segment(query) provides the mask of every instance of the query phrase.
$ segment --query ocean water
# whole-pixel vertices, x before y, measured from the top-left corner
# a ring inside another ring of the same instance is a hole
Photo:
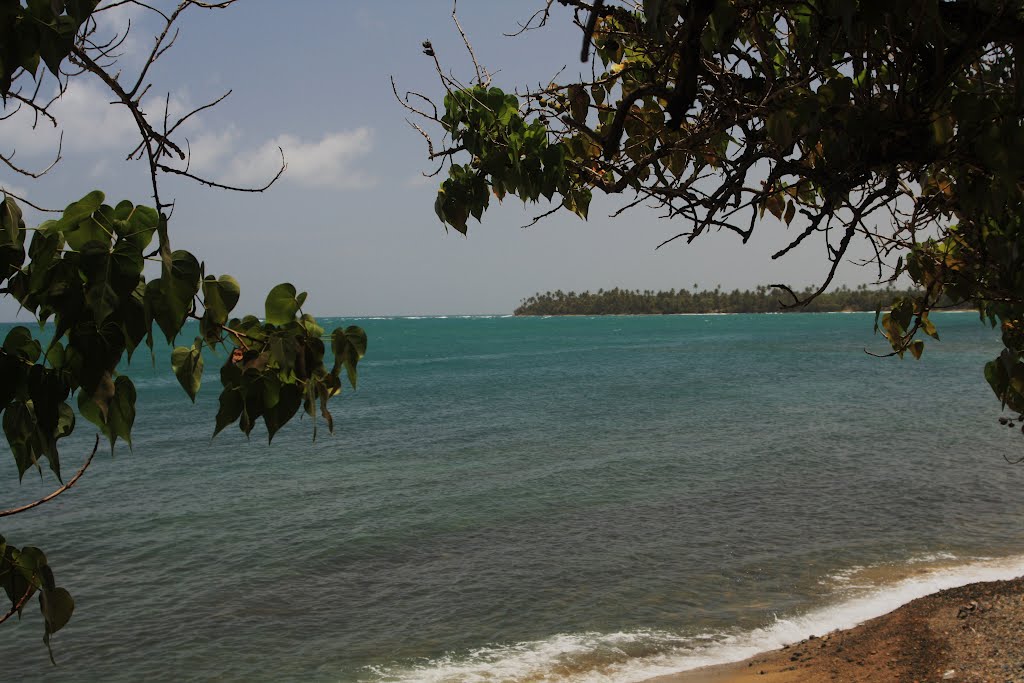
[[[884,340],[871,334],[871,314],[817,314],[576,318],[380,318],[359,321],[371,337],[358,389],[335,401],[336,434],[313,440],[309,419],[285,427],[270,447],[259,430],[250,442],[233,429],[212,440],[219,358],[208,358],[206,385],[194,407],[172,378],[167,348],[158,349],[155,369],[141,352],[128,369],[140,392],[134,450],[103,451],[75,489],[35,511],[3,520],[0,530],[12,543],[40,545],[77,602],[75,617],[53,640],[57,667],[49,665],[34,602],[21,621],[0,625],[0,661],[6,671],[39,681],[630,681],[743,656],[865,619],[944,586],[1024,574],[1024,466],[1006,462],[1024,453],[1024,435],[997,424],[998,406],[982,377],[982,365],[998,352],[998,335],[967,313],[936,315],[943,341],[929,344],[922,361],[872,358],[863,349],[884,350]],[[28,475],[19,486],[12,457],[0,454],[0,508],[32,500],[55,487],[52,477]],[[73,472],[91,445],[92,432],[82,420],[64,448],[65,471]]]

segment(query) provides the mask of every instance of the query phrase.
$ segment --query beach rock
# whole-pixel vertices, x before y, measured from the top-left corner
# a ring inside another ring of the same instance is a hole
[[[975,600],[971,600],[969,604],[960,607],[957,614],[957,619],[963,619],[967,618],[970,614],[978,610],[978,604]]]

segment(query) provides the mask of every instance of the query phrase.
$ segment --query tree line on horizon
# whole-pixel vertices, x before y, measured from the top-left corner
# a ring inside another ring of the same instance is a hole
[[[844,285],[815,297],[804,306],[786,307],[786,303],[793,301],[793,297],[782,288],[762,285],[752,290],[723,291],[720,285],[713,290],[698,290],[694,284],[694,290],[672,289],[665,291],[614,289],[577,292],[549,291],[526,298],[514,311],[516,316],[547,315],[615,315],[709,313],[831,312],[848,311],[875,311],[899,298],[913,298],[921,295],[917,290],[900,290],[895,288],[873,289],[864,284],[852,289]],[[936,307],[963,308],[967,306],[947,299]],[[814,290],[813,285],[795,293],[802,301]]]

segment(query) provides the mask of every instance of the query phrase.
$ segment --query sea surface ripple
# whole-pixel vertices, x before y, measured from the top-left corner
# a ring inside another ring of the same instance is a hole
[[[262,431],[249,440],[232,428],[211,441],[222,357],[208,357],[204,387],[194,407],[171,376],[167,347],[140,351],[125,370],[136,381],[140,403],[133,447],[102,452],[76,488],[32,513],[5,519],[1,531],[11,543],[41,546],[77,604],[73,621],[53,639],[57,667],[48,662],[37,608],[1,627],[0,657],[5,669],[41,681],[630,681],[690,666],[744,657],[756,650],[873,616],[931,589],[1024,572],[1024,466],[1006,463],[1021,453],[1024,437],[997,424],[998,405],[982,377],[982,365],[999,353],[998,335],[969,314],[936,315],[942,342],[929,342],[922,361],[872,358],[863,349],[886,350],[868,314],[820,314],[574,318],[467,317],[326,321],[363,324],[371,338],[358,389],[334,401],[335,435],[321,425],[315,442],[309,418],[285,427],[269,447]],[[0,508],[31,500],[55,488],[53,476],[28,474],[21,485],[10,455],[0,459]],[[65,473],[75,471],[95,433],[82,420],[63,448]]]

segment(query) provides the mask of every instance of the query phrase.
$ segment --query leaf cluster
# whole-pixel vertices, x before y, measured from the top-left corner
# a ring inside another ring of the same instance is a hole
[[[910,276],[919,292],[879,312],[879,327],[897,355],[922,353],[922,337],[938,335],[927,313],[943,301],[976,307],[985,321],[1002,326],[1007,347],[985,372],[1002,403],[1015,411],[1023,405],[1024,364],[1016,334],[1024,317],[1024,73],[1019,61],[1024,15],[1023,0],[644,0],[640,2],[558,1],[572,10],[585,42],[590,72],[519,92],[518,115],[489,100],[482,86],[463,86],[441,74],[447,94],[437,122],[450,146],[430,156],[449,160],[452,175],[439,191],[440,219],[464,231],[466,216],[481,216],[491,194],[510,192],[531,203],[542,197],[514,179],[517,168],[547,169],[546,149],[559,148],[559,163],[553,168],[556,207],[574,208],[573,194],[591,190],[631,197],[619,212],[641,204],[656,206],[682,230],[667,240],[694,240],[710,231],[732,231],[745,243],[762,224],[795,232],[773,258],[783,258],[815,238],[824,242],[827,272],[820,287],[804,294],[788,290],[787,307],[802,308],[828,288],[855,240],[867,243],[880,283]],[[537,132],[546,146],[519,146],[518,166],[489,160],[507,158],[511,149],[504,123],[483,123],[485,109]],[[449,192],[451,184],[473,191]]]
[[[1,0],[0,5],[0,96],[7,97],[16,73],[20,68],[32,74],[37,72],[41,60],[55,77],[59,74],[61,64],[73,47],[80,28],[87,21],[98,4],[98,0],[28,0],[24,6],[20,0]]]
[[[59,218],[27,230],[18,202],[6,196],[0,207],[0,288],[36,317],[47,338],[42,340],[24,325],[11,328],[0,347],[0,407],[4,432],[22,477],[32,467],[40,471],[44,460],[59,480],[62,476],[58,442],[73,432],[77,416],[70,400],[76,394],[77,414],[94,424],[113,446],[119,438],[131,446],[138,394],[129,376],[122,372],[122,364],[144,343],[152,353],[156,333],[172,344],[188,321],[197,319],[201,335],[188,347],[174,347],[170,361],[175,376],[194,402],[204,371],[204,350],[224,349],[227,357],[220,371],[222,390],[214,435],[235,422],[248,435],[262,416],[270,438],[302,408],[312,417],[323,416],[330,431],[334,429],[328,401],[341,392],[341,372],[355,388],[358,362],[366,352],[366,334],[356,326],[336,329],[329,337],[334,364],[325,365],[325,333],[313,317],[300,310],[307,297],[285,282],[267,295],[264,320],[252,316],[230,318],[242,291],[232,276],[206,274],[205,264],[185,250],[172,251],[165,260],[151,246],[167,219],[152,208],[123,201],[111,207],[102,192],[94,191],[68,206]],[[47,624],[46,640],[71,616],[66,591],[49,587],[53,573],[38,574],[46,562],[39,560],[27,579],[39,591]],[[144,273],[147,260],[159,265],[159,277],[147,280]],[[15,606],[21,596],[16,587],[7,593]],[[7,578],[22,576],[10,570]]]
[[[232,276],[207,274],[205,264],[191,252],[172,249],[167,216],[174,204],[161,201],[159,177],[172,173],[220,189],[262,193],[285,172],[284,153],[277,173],[262,187],[233,187],[190,172],[188,145],[174,142],[186,120],[223,100],[228,94],[178,116],[143,111],[141,101],[151,89],[152,66],[171,49],[179,34],[175,23],[188,8],[224,9],[236,1],[181,0],[170,7],[131,0],[103,4],[92,0],[0,0],[0,94],[6,107],[4,120],[26,106],[35,117],[59,125],[50,109],[76,78],[97,78],[113,103],[128,110],[138,135],[128,159],[146,161],[154,205],[107,204],[98,190],[68,205],[59,218],[28,229],[16,197],[4,195],[0,207],[0,294],[11,297],[39,321],[38,336],[25,326],[11,328],[0,346],[0,410],[4,432],[22,478],[33,467],[42,475],[43,460],[62,483],[59,442],[74,431],[77,416],[89,420],[114,446],[119,438],[131,446],[138,394],[124,366],[142,343],[153,353],[155,335],[160,334],[172,345],[188,321],[198,321],[199,335],[190,346],[174,347],[170,361],[175,376],[194,402],[202,380],[205,358],[214,351],[224,351],[221,400],[213,434],[236,422],[248,436],[261,416],[271,437],[302,408],[312,417],[322,416],[333,431],[329,400],[341,392],[342,371],[355,388],[358,363],[366,351],[366,334],[355,325],[326,334],[313,317],[300,310],[307,296],[286,283],[274,288],[267,297],[264,318],[231,315],[240,299],[240,287]],[[7,545],[0,537],[0,579],[13,606],[7,616],[20,613],[25,603],[38,592],[46,625],[45,642],[70,618],[73,602],[67,592],[54,585],[52,572],[41,551]],[[97,14],[129,3],[161,24],[131,79],[117,63],[131,24],[119,27],[111,39],[97,39]],[[31,504],[0,511],[0,518],[21,514],[60,495],[76,483],[96,454],[95,448],[77,473],[57,490]],[[0,155],[0,162],[16,173],[35,179],[48,171],[32,172],[13,163],[14,152]],[[55,80],[57,96],[46,100],[45,79]],[[331,345],[333,364],[327,358],[326,339]]]
[[[565,206],[585,218],[591,198],[591,190],[574,181],[565,164],[566,150],[561,142],[552,142],[544,122],[539,120],[528,121],[520,114],[518,98],[499,89],[481,85],[449,93],[445,98],[445,114],[440,121],[454,143],[473,157],[468,164],[451,164],[448,179],[441,184],[435,204],[435,211],[442,222],[465,234],[469,216],[480,220],[492,193],[500,200],[510,193],[525,201],[551,200],[556,193],[564,197]]]
[[[330,369],[325,364],[324,331],[312,316],[300,312],[307,293],[297,293],[293,285],[286,283],[273,288],[266,299],[266,316],[263,322],[253,316],[230,320],[225,328],[233,346],[229,360],[221,368],[220,375],[223,391],[220,395],[215,434],[237,421],[243,433],[250,434],[258,418],[263,418],[270,439],[302,408],[313,420],[315,435],[317,414],[323,417],[331,432],[334,424],[327,402],[342,391],[341,370],[345,371],[352,388],[357,386],[357,364],[366,352],[367,340],[365,332],[357,326],[336,329],[329,335],[334,361]],[[192,397],[198,389],[203,365],[201,350],[204,339],[197,338],[192,348],[179,347],[174,350],[173,364],[178,378]]]
[[[0,535],[0,583],[12,606],[0,619],[0,623],[15,615],[20,617],[25,606],[34,595],[39,594],[39,603],[45,626],[44,640],[53,662],[53,654],[50,648],[50,636],[65,626],[71,618],[75,605],[73,597],[65,588],[57,586],[45,554],[38,548],[27,546],[19,548],[7,543],[4,537]]]

